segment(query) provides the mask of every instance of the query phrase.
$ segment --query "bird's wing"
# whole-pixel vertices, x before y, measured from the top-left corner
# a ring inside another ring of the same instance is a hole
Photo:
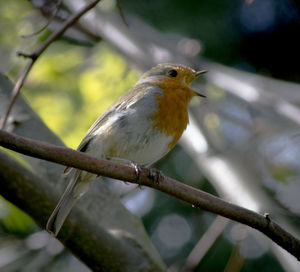
[[[148,83],[144,83],[134,86],[136,87],[132,88],[124,94],[111,106],[101,115],[99,117],[90,128],[85,136],[79,145],[76,151],[85,152],[89,144],[94,137],[94,132],[100,127],[116,112],[121,112],[129,108],[133,108],[140,102],[142,97],[146,98],[147,94],[153,90],[153,85]],[[73,167],[67,167],[63,173],[68,173]]]
[[[93,134],[97,128],[98,129],[101,125],[101,124],[105,123],[108,119],[113,113],[115,108],[111,107],[100,116],[99,117],[90,128],[85,136],[79,145],[76,151],[85,152],[89,144],[93,138],[94,136]],[[68,173],[72,168],[73,167],[66,167],[66,170],[65,168],[64,173]]]

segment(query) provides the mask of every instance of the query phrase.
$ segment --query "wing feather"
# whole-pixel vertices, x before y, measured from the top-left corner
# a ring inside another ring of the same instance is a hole
[[[116,111],[121,112],[129,108],[134,108],[139,101],[141,101],[141,97],[145,98],[146,94],[153,90],[153,84],[145,82],[141,84],[137,85],[124,94],[111,106],[101,115],[99,117],[90,128],[85,136],[79,145],[76,151],[85,152],[88,146],[94,137],[94,132],[106,122]],[[73,167],[66,167],[64,173],[68,173]],[[132,103],[128,103],[129,100]]]

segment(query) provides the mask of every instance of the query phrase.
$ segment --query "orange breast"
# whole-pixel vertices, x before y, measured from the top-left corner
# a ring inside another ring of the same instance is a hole
[[[154,119],[153,128],[157,129],[164,133],[168,136],[172,136],[173,140],[169,143],[168,148],[171,149],[177,142],[181,136],[186,127],[188,123],[188,105],[191,99],[195,95],[189,87],[183,84],[177,80],[164,78],[164,81],[156,81],[155,84],[159,86],[163,90],[163,94],[157,94],[156,98],[158,105],[158,109],[155,114]]]

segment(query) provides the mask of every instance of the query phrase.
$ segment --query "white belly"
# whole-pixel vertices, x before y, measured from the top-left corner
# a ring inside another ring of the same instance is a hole
[[[86,151],[91,155],[104,158],[112,157],[121,158],[135,162],[142,165],[148,165],[153,163],[163,157],[168,151],[168,145],[174,139],[170,136],[167,136],[163,133],[152,128],[152,121],[148,120],[143,114],[140,114],[135,111],[115,115],[112,117],[94,133],[94,137]]]

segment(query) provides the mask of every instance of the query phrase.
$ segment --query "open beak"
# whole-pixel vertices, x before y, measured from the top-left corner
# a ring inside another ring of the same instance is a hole
[[[208,72],[207,70],[200,70],[202,71],[197,71],[193,74],[194,76],[194,78],[200,77],[199,76],[204,74]]]
[[[193,80],[206,73],[207,73],[207,70],[203,70],[199,71],[196,71],[194,74],[193,72],[192,79]],[[198,96],[203,97],[207,97],[204,95],[194,91],[194,93]]]

